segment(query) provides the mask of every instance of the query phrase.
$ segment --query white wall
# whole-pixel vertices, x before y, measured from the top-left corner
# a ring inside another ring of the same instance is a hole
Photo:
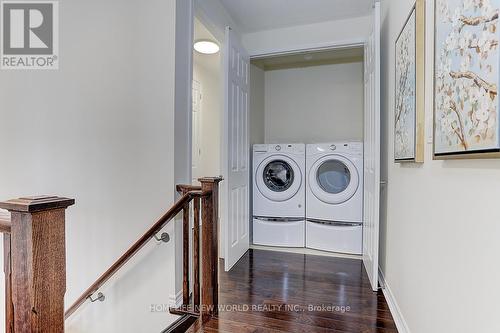
[[[259,144],[265,142],[265,72],[261,69],[254,65],[250,65],[250,99],[249,103],[250,113],[250,144]]]
[[[305,49],[312,48],[316,48],[320,46],[329,46],[333,44],[339,44],[344,42],[363,41],[367,38],[369,30],[369,17],[360,17],[350,19],[331,21],[312,24],[289,27],[244,34],[242,37],[243,44],[251,56]]]
[[[432,144],[426,144],[425,162],[422,166],[393,164],[394,72],[394,46],[395,40],[413,4],[412,0],[383,0],[382,5],[383,12],[382,31],[382,69],[383,155],[383,177],[388,177],[387,208],[382,212],[381,245],[381,267],[409,328],[412,333],[473,332],[500,332],[500,323],[497,319],[500,308],[496,295],[500,295],[500,269],[497,263],[500,250],[500,212],[497,208],[500,195],[500,160],[432,161]],[[432,135],[433,86],[433,13],[434,1],[427,1],[426,76],[426,136]]]
[[[173,202],[174,170],[174,71],[175,1],[153,0],[146,5],[133,0],[75,0],[60,4],[60,42],[61,56],[60,69],[56,71],[1,71],[0,76],[0,151],[6,160],[0,164],[0,199],[6,199],[35,194],[55,194],[76,198],[76,205],[68,209],[67,220],[67,289],[66,300],[67,306],[126,250]],[[105,331],[109,323],[129,323],[121,332],[154,331],[165,327],[170,318],[164,313],[160,315],[149,313],[149,304],[155,302],[168,303],[168,296],[175,293],[172,275],[174,268],[172,260],[173,252],[169,247],[159,247],[160,254],[132,269],[124,288],[110,292],[107,302],[115,303],[114,294],[126,299],[120,306],[134,306],[134,311],[125,308],[111,307],[82,319],[97,325],[103,323],[101,329]],[[142,289],[131,287],[145,283],[159,296],[152,298],[136,298]],[[135,316],[122,316],[133,311]],[[137,330],[136,323],[141,323],[141,329]],[[99,332],[99,328],[86,331]]]
[[[191,112],[192,100],[191,96],[192,88],[192,56],[193,34],[193,4],[192,0],[175,0],[176,4],[175,9],[175,64],[175,79],[174,136],[175,141],[173,158],[174,168],[174,184],[191,184]],[[170,296],[179,294],[182,289],[183,280],[182,271],[183,259],[182,250],[183,248],[182,241],[175,242],[175,288],[176,292]],[[182,240],[182,220],[179,215],[175,222],[175,233],[174,240]],[[174,193],[177,198],[181,195]],[[175,188],[171,189],[175,192]]]
[[[200,169],[204,176],[216,176],[221,174],[220,157],[222,121],[223,108],[222,97],[222,86],[220,53],[215,55],[207,55],[195,54],[193,79],[201,83],[201,92],[202,96],[201,105],[200,130],[200,142],[201,154]]]
[[[265,143],[291,142],[314,143],[363,139],[363,64],[359,62],[267,71],[265,73]]]

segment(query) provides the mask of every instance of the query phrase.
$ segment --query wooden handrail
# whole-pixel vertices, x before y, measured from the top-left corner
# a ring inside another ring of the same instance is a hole
[[[181,185],[177,185],[176,188],[177,192],[184,194],[185,192],[192,191],[198,191],[202,190],[202,188],[201,186],[193,185],[187,185],[179,184]]]
[[[195,198],[205,197],[211,195],[211,191],[191,190],[183,195],[147,232],[141,237],[111,266],[68,308],[65,313],[66,320],[72,314],[91,296],[100,288],[125,264],[152,238],[171,220],[192,200]]]

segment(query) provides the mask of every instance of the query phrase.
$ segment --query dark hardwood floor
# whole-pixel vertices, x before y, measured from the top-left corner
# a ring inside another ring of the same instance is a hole
[[[367,333],[372,332],[391,333],[397,330],[382,292],[372,292],[362,261],[349,259],[258,250],[249,250],[231,271],[226,273],[221,265],[219,287],[219,302],[221,307],[217,318],[212,319],[201,328],[198,322],[187,332],[345,332]]]

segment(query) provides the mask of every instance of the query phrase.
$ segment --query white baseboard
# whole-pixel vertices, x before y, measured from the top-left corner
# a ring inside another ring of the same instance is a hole
[[[332,257],[344,258],[362,260],[362,255],[356,255],[339,253],[329,252],[311,249],[305,248],[292,248],[282,247],[264,246],[252,244],[251,243],[250,248],[252,249],[272,251],[283,252],[302,254],[318,255]]]
[[[410,333],[410,330],[404,318],[395,298],[379,266],[379,283],[382,289],[382,291],[388,304],[390,311],[392,315],[398,331],[400,333]]]
[[[169,306],[172,307],[177,308],[183,305],[183,292],[181,289],[180,291],[175,294],[177,295],[170,295],[169,298]]]

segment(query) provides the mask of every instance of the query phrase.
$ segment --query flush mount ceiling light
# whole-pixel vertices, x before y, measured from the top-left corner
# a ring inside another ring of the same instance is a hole
[[[205,39],[201,40],[199,40],[195,41],[194,46],[195,51],[196,51],[203,54],[216,54],[220,49],[219,45],[215,42],[211,40]]]

